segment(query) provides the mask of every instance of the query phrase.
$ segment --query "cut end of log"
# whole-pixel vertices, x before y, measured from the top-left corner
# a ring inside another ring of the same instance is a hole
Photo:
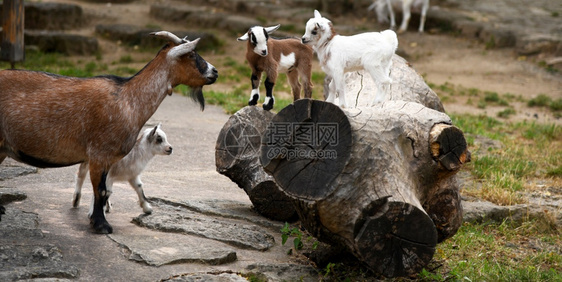
[[[287,194],[299,199],[310,200],[319,200],[330,194],[333,188],[332,182],[341,172],[349,159],[351,148],[351,127],[345,113],[337,106],[331,103],[308,99],[300,99],[283,109],[273,118],[262,139],[261,153],[260,160],[266,172],[270,173]]]
[[[372,215],[366,217],[356,223],[356,231],[355,238],[358,255],[370,268],[386,277],[397,277],[413,275],[418,272],[429,263],[433,256],[437,242],[437,232],[432,221],[425,212],[410,204],[399,202],[386,202]]]
[[[460,170],[461,165],[471,160],[471,155],[462,131],[457,127],[447,124],[437,124],[430,130],[430,148],[432,156],[442,167],[450,171]]]

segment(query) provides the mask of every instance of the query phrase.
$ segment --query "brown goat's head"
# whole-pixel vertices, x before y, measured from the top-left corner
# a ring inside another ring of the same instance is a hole
[[[205,61],[195,50],[195,48],[200,39],[199,38],[189,42],[186,38],[182,39],[171,33],[166,31],[150,33],[159,37],[168,40],[169,44],[164,47],[160,52],[166,52],[166,63],[170,64],[172,70],[173,80],[173,87],[183,83],[191,88],[191,96],[193,100],[199,102],[202,110],[204,109],[204,99],[202,91],[202,86],[214,83],[218,77],[218,71],[213,65]]]

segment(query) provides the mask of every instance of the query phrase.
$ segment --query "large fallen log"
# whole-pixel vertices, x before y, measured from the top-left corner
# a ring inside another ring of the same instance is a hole
[[[218,172],[228,177],[245,191],[258,213],[268,218],[280,221],[293,221],[297,219],[297,215],[290,198],[285,195],[276,184],[272,176],[266,173],[259,162],[259,149],[261,141],[261,137],[274,114],[268,111],[264,111],[261,107],[247,106],[232,115],[222,129],[217,139],[215,151],[216,168]]]
[[[451,124],[450,118],[445,114],[414,102],[388,101],[374,107],[345,110],[327,102],[302,99],[283,109],[273,118],[262,139],[260,161],[266,171],[271,174],[281,189],[293,199],[302,224],[313,236],[329,244],[343,246],[373,270],[388,277],[411,275],[421,270],[432,258],[437,243],[455,234],[462,222],[462,211],[455,173],[471,158],[462,132]]]

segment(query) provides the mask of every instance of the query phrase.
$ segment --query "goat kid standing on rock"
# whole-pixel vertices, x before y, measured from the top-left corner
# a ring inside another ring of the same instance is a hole
[[[321,15],[316,9],[314,12],[315,17],[307,20],[305,33],[302,38],[302,43],[312,45],[318,56],[322,69],[328,77],[332,78],[329,87],[329,93],[326,101],[334,103],[337,96],[342,107],[346,109],[347,105],[345,97],[345,80],[344,73],[364,69],[370,74],[377,87],[377,92],[373,100],[372,104],[384,101],[392,81],[390,77],[390,70],[392,63],[392,58],[398,45],[398,40],[395,32],[391,30],[387,30],[380,32],[371,32],[359,34],[351,36],[342,36],[335,33],[331,21],[321,16]]]
[[[304,85],[304,97],[311,98],[313,85],[311,81],[312,62],[313,52],[311,47],[301,44],[300,40],[295,38],[279,39],[269,38],[269,34],[278,29],[280,25],[265,28],[260,26],[255,26],[249,29],[247,33],[237,39],[239,41],[248,41],[247,48],[246,58],[252,70],[251,78],[252,90],[249,105],[256,105],[259,99],[259,87],[263,70],[266,74],[265,86],[266,90],[266,97],[263,106],[264,110],[271,110],[274,105],[274,99],[272,92],[274,86],[279,72],[286,72],[292,90],[294,101],[300,99],[301,86],[299,77]]]
[[[140,175],[144,170],[152,158],[156,155],[172,155],[172,146],[168,143],[166,134],[161,128],[161,123],[153,128],[146,129],[136,143],[132,150],[122,159],[113,165],[109,171],[106,182],[106,187],[109,194],[112,194],[112,189],[114,181],[128,181],[129,183],[136,192],[139,199],[139,203],[145,214],[152,214],[152,208],[143,191]],[[77,174],[75,190],[73,197],[73,207],[78,208],[81,196],[81,191],[88,169],[88,163],[82,163]],[[88,216],[91,216],[93,212],[94,202],[93,196]],[[112,206],[108,198],[105,211],[110,212]]]
[[[190,42],[166,31],[162,31],[151,34],[169,41],[145,67],[132,77],[126,78],[109,75],[86,78],[69,77],[42,72],[18,70],[0,70],[0,163],[8,156],[18,161],[42,168],[70,166],[81,163],[88,163],[95,201],[90,219],[92,226],[97,233],[112,233],[113,229],[107,221],[103,210],[110,195],[106,185],[107,176],[112,165],[124,157],[135,145],[139,132],[146,122],[155,112],[166,96],[172,94],[174,87],[181,84],[190,85],[192,98],[200,103],[201,109],[204,108],[203,86],[214,83],[218,76],[217,70],[194,51],[199,39]]]

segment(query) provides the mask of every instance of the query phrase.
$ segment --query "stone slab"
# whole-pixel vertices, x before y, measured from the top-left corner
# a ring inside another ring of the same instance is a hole
[[[153,207],[159,211],[149,215],[144,214],[134,218],[133,222],[140,226],[159,231],[181,233],[193,235],[215,240],[240,248],[264,251],[274,246],[274,238],[264,229],[254,224],[225,218],[209,216],[191,211],[181,206],[174,206],[159,202],[154,202]]]
[[[129,249],[131,253],[128,258],[131,260],[144,262],[149,265],[156,266],[178,263],[200,263],[214,265],[218,265],[232,262],[237,259],[236,252],[232,249],[201,242],[201,240],[193,240],[184,235],[178,235],[186,238],[171,238],[165,235],[160,236],[137,235],[137,236],[110,234],[109,237],[113,240]]]

